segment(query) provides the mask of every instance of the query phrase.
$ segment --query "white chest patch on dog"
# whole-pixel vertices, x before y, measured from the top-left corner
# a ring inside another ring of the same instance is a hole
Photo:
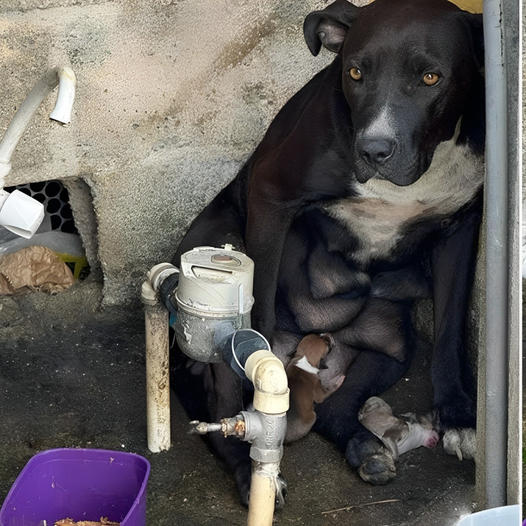
[[[388,257],[402,236],[404,229],[416,221],[425,217],[451,215],[472,199],[480,188],[484,178],[484,166],[483,157],[475,155],[468,146],[455,144],[455,139],[438,144],[429,169],[413,184],[403,187],[382,179],[373,178],[357,186],[359,195],[354,197],[335,201],[326,207],[329,214],[343,224],[356,235],[359,241],[359,246],[353,255],[358,263],[366,264],[373,258]]]
[[[307,372],[308,373],[316,375],[319,373],[319,369],[310,364],[311,363],[307,360],[306,356],[302,356],[300,360],[295,364],[295,366]]]

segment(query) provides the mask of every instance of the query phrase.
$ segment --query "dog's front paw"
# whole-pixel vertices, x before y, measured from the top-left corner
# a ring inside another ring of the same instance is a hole
[[[361,440],[353,437],[348,443],[346,450],[346,458],[351,466],[358,468],[358,472],[361,478],[365,481],[375,485],[383,485],[387,483],[396,476],[396,470],[394,458],[390,451],[375,439],[371,439]]]
[[[476,449],[476,433],[474,428],[459,428],[457,429],[450,429],[445,432],[443,438],[443,446],[446,453],[457,456],[459,460],[468,459],[472,459],[475,457]]]
[[[396,466],[392,454],[386,450],[382,452],[366,458],[360,466],[358,471],[361,478],[368,483],[375,485],[384,485],[391,481],[396,475]]]

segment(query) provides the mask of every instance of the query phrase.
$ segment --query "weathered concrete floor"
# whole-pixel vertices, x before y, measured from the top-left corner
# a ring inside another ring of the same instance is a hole
[[[98,287],[94,284],[84,284],[56,297],[33,294],[15,299],[0,298],[0,344],[2,363],[0,370],[1,413],[0,426],[0,500],[4,498],[20,470],[31,456],[40,451],[56,447],[91,447],[131,451],[144,455],[152,464],[148,495],[148,526],[241,525],[245,523],[246,511],[238,503],[233,481],[198,436],[185,434],[187,418],[174,398],[173,403],[173,449],[154,456],[146,447],[143,322],[141,309],[112,308],[97,312]],[[289,485],[288,501],[285,509],[277,514],[275,524],[310,525],[352,524],[356,526],[423,525],[448,526],[471,507],[474,487],[474,467],[471,461],[461,462],[444,454],[441,446],[434,450],[419,449],[404,455],[398,465],[399,477],[385,487],[373,487],[364,483],[351,471],[338,451],[316,434],[286,448],[282,469]],[[420,355],[407,378],[387,399],[396,398],[395,410],[427,409],[430,393],[418,370],[427,365],[427,359]]]

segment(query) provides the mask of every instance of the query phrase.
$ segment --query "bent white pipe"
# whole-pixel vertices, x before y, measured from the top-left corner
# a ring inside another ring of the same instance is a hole
[[[266,415],[277,417],[271,429],[265,429],[252,443],[251,453],[252,463],[252,472],[247,526],[272,526],[273,520],[277,482],[283,442],[286,430],[286,423],[285,414],[289,407],[289,394],[288,381],[283,364],[273,353],[267,350],[262,350],[254,353],[248,358],[245,367],[245,373],[252,382],[255,390],[253,402],[254,409]],[[277,458],[267,462],[262,459],[272,457]]]
[[[74,101],[76,80],[74,72],[68,67],[51,69],[37,82],[16,113],[8,127],[0,144],[0,225],[16,234],[29,239],[38,228],[44,216],[44,208],[42,204],[20,192],[6,193],[3,189],[5,180],[11,169],[11,157],[20,139],[34,114],[43,100],[58,84],[59,88],[56,104],[49,118],[64,124],[70,123],[73,101]]]
[[[76,78],[73,70],[67,67],[50,69],[35,85],[17,111],[8,127],[0,144],[0,163],[9,164],[13,153],[20,139],[31,119],[45,97],[59,84],[59,88],[56,105],[49,118],[64,124],[70,123],[71,113],[75,92]]]

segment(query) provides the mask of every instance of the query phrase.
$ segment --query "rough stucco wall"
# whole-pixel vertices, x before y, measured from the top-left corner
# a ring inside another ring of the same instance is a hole
[[[268,124],[284,102],[333,57],[328,51],[312,58],[303,41],[302,22],[307,12],[325,7],[324,0],[170,0],[3,0],[0,4],[0,60],[4,92],[0,102],[0,131],[6,128],[16,108],[47,66],[71,65],[79,77],[72,125],[63,128],[47,120],[55,98],[51,95],[41,107],[14,154],[8,185],[60,178],[71,178],[70,188],[78,187],[74,178],[79,178],[89,186],[96,218],[84,220],[87,208],[79,202],[90,193],[85,189],[71,200],[74,210],[83,223],[81,229],[91,261],[100,260],[104,278],[104,303],[111,304],[136,299],[144,274],[153,264],[168,259],[192,219],[229,181],[263,135]],[[355,0],[355,4],[364,5],[368,0]]]
[[[0,103],[0,127],[5,130],[17,106],[46,67],[69,63],[79,77],[72,124],[64,129],[46,120],[55,98],[50,95],[24,136],[13,158],[13,169],[7,181],[8,185],[58,178],[81,177],[91,188],[97,223],[98,253],[105,279],[105,304],[117,303],[137,297],[138,285],[151,265],[170,258],[177,242],[194,216],[230,180],[262,136],[267,125],[284,102],[331,58],[327,52],[314,59],[304,45],[301,26],[305,14],[324,5],[318,1],[239,0],[135,1],[108,2],[59,0],[12,2],[0,6],[0,52],[4,95]]]

